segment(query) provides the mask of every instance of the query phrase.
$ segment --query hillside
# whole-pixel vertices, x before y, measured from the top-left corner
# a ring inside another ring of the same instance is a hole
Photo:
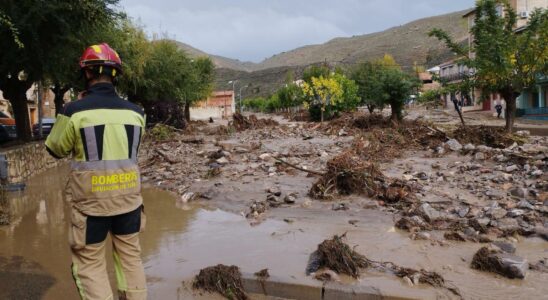
[[[252,71],[256,69],[256,64],[251,62],[242,62],[238,60],[215,55],[210,55],[187,44],[177,41],[175,41],[179,47],[185,51],[190,55],[195,57],[206,56],[210,57],[214,63],[217,68],[224,68],[243,71],[248,71],[248,72]]]
[[[443,15],[421,19],[404,25],[391,28],[381,32],[347,38],[336,38],[324,44],[301,47],[291,51],[276,55],[260,63],[257,69],[266,69],[276,67],[306,65],[326,61],[332,63],[353,64],[361,61],[379,58],[386,53],[393,55],[397,62],[405,66],[412,66],[415,62],[422,65],[427,64],[431,57],[443,49],[442,44],[436,40],[428,37],[428,32],[435,28],[440,28],[445,30],[458,40],[466,37],[466,21],[461,17],[469,10]]]
[[[348,67],[362,61],[377,59],[387,53],[392,55],[404,68],[409,69],[415,64],[427,67],[433,66],[453,57],[452,53],[446,49],[442,43],[433,38],[428,37],[428,32],[435,28],[440,28],[448,32],[457,40],[463,40],[467,34],[466,21],[462,16],[470,10],[464,10],[444,15],[426,18],[415,21],[380,32],[345,38],[336,38],[324,44],[307,46],[279,54],[258,63],[244,62],[219,56],[210,55],[182,43],[178,44],[191,55],[200,56],[207,55],[213,59],[217,68],[216,89],[226,89],[228,81],[238,79],[242,85],[251,84],[253,88],[245,89],[243,93],[243,98],[252,95],[268,95],[274,92],[283,84],[288,72],[294,73],[294,78],[298,78],[306,66],[326,62],[332,65],[339,65],[343,67]]]

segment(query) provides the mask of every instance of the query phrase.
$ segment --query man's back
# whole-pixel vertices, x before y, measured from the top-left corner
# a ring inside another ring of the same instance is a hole
[[[98,83],[90,88],[86,97],[81,100],[70,103],[66,106],[63,113],[58,116],[57,121],[46,142],[49,152],[58,157],[64,157],[72,153],[74,159],[69,184],[69,194],[74,206],[83,213],[94,216],[108,216],[120,214],[133,210],[142,204],[140,193],[140,177],[137,165],[137,155],[145,124],[143,111],[136,105],[120,98],[116,95],[113,85],[109,83]]]

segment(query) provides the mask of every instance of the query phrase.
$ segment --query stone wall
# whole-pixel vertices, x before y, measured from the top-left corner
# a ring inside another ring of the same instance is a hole
[[[0,150],[0,153],[6,156],[8,168],[8,177],[5,183],[10,184],[21,183],[33,176],[41,173],[48,169],[55,167],[66,161],[67,160],[57,160],[48,153],[43,142],[37,142],[15,147]]]

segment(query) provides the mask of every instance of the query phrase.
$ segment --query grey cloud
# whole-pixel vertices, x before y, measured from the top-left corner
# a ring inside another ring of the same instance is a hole
[[[174,0],[121,0],[121,7],[132,17],[140,20],[149,32],[164,32],[180,41],[191,45],[206,52],[244,60],[259,61],[274,54],[310,44],[322,43],[336,37],[370,33],[406,23],[419,18],[465,9],[473,6],[475,0],[464,0],[460,1],[444,0],[342,0],[335,1],[321,0],[191,0],[180,1]]]

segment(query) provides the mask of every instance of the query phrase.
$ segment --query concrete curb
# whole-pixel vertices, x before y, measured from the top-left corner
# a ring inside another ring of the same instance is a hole
[[[312,282],[311,284],[303,284],[293,283],[275,276],[271,276],[263,282],[259,280],[252,274],[243,273],[242,278],[243,284],[247,293],[260,294],[287,299],[310,300],[368,300],[389,299],[393,300],[408,299],[412,298],[406,298],[382,295],[380,291],[372,287],[365,286],[347,285],[335,282],[331,282],[323,283],[319,281]]]

